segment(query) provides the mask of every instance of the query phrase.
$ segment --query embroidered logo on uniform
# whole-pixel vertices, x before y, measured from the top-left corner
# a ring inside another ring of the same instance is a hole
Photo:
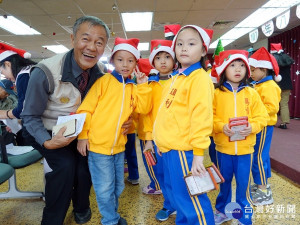
[[[177,89],[173,88],[170,93],[171,95],[175,96],[177,91]]]
[[[245,109],[248,115],[249,115],[249,99],[247,98],[245,98]]]
[[[60,100],[60,102],[65,104],[69,102],[70,100],[70,98],[66,97],[61,97]]]

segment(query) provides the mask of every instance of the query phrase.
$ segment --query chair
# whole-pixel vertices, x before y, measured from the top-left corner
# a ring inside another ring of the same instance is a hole
[[[14,168],[9,165],[4,163],[0,163],[0,184],[1,184],[8,180],[14,173]]]
[[[0,165],[1,163],[0,171],[2,175],[2,167],[9,172],[6,172],[3,176],[4,183],[6,177],[8,177],[6,180],[9,178],[9,188],[8,192],[0,193],[0,199],[19,198],[37,198],[35,197],[42,198],[43,196],[43,192],[27,192],[19,191],[17,187],[16,176],[16,171],[14,170],[25,167],[34,163],[42,158],[42,155],[36,150],[20,155],[7,155],[6,147],[4,143],[4,141],[2,135],[0,135],[1,151]],[[9,175],[12,171],[12,175],[9,176]],[[7,165],[2,165],[2,164],[6,164]]]

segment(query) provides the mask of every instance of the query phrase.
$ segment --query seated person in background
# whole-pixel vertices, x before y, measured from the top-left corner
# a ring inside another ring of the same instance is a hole
[[[5,79],[0,81],[0,110],[10,110],[16,107],[18,103],[17,97],[15,92],[13,90],[13,83],[10,81]],[[15,139],[15,135],[10,132],[8,132],[7,127],[2,121],[0,121],[0,125],[1,127],[0,131],[0,135],[2,135],[4,139],[4,141],[6,145],[11,143],[16,144]]]
[[[18,103],[18,100],[16,94],[13,90],[13,84],[11,81],[4,79],[6,80],[1,80],[0,85],[0,110],[10,110],[16,107]]]

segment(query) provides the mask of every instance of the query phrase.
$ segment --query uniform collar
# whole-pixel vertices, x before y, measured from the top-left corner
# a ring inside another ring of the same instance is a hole
[[[273,80],[272,75],[269,75],[259,81],[255,82],[254,83],[254,84],[258,84],[271,80]]]
[[[114,70],[110,73],[121,83],[123,83],[123,81],[124,77],[123,79],[122,75],[121,75],[116,71]],[[125,84],[129,84],[130,83],[135,84],[135,83],[132,79],[126,78],[125,78],[125,82],[124,82]]]
[[[223,84],[223,86],[229,90],[229,91],[233,92],[233,88],[231,84],[227,81],[226,80]],[[243,89],[248,86],[249,85],[247,85],[243,83],[241,83],[238,87],[237,92],[241,91]]]
[[[200,62],[196,62],[196,63],[190,66],[181,73],[179,75],[189,76],[194,70],[201,69],[202,67]],[[173,72],[172,76],[174,74]]]

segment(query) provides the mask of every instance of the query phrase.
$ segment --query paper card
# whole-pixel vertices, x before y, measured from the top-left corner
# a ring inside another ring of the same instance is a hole
[[[64,123],[71,120],[76,119],[76,131],[73,135],[67,136],[70,137],[78,136],[78,134],[80,134],[83,128],[84,122],[85,122],[86,114],[84,113],[82,114],[75,114],[67,116],[59,116],[57,121],[57,125],[63,123]]]

